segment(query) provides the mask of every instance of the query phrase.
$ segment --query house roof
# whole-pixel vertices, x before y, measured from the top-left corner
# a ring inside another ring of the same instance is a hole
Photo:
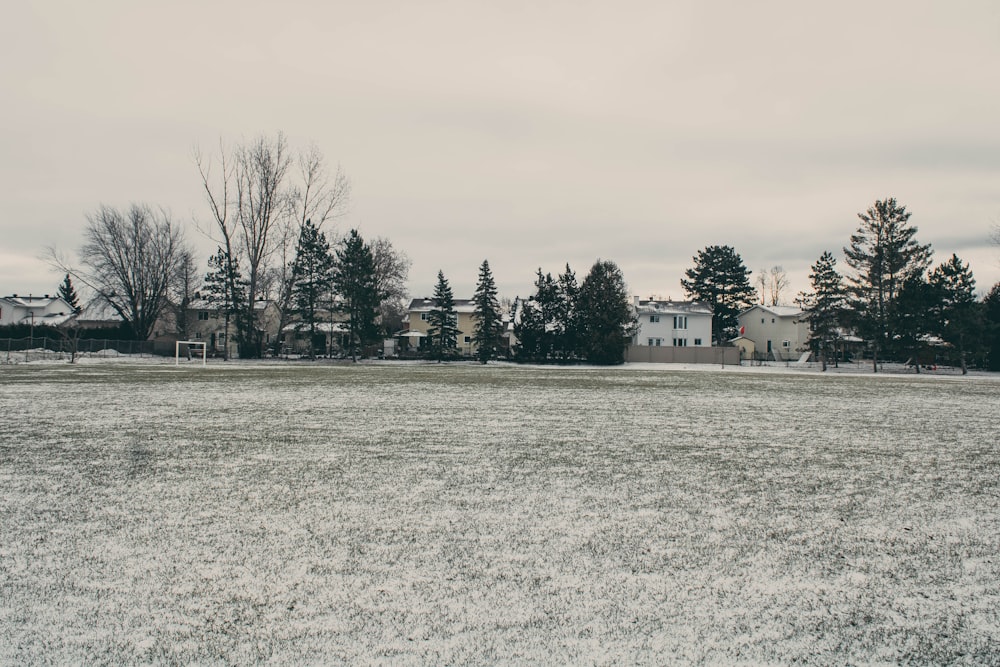
[[[104,299],[97,297],[88,302],[82,309],[78,316],[79,321],[96,322],[112,322],[119,323],[124,320],[119,313]]]
[[[710,305],[706,303],[697,301],[647,300],[635,299],[634,306],[639,314],[665,314],[669,315],[676,314],[701,314],[712,315],[713,311]]]
[[[344,326],[342,322],[317,322],[315,325],[315,330],[320,333],[349,333],[349,329]],[[284,332],[306,332],[310,330],[310,326],[306,323],[301,321],[286,325],[282,330]]]
[[[745,315],[757,309],[761,310],[777,317],[799,317],[803,313],[802,309],[796,306],[769,306],[758,304],[741,312],[739,316]]]
[[[188,305],[188,310],[214,310],[218,308],[218,305],[206,299],[200,298],[191,301]],[[277,304],[272,300],[257,300],[254,304],[254,309],[261,311],[267,308],[272,304]]]
[[[412,300],[408,308],[408,312],[429,312],[435,308],[435,300],[430,298],[417,298]],[[473,313],[475,310],[475,304],[473,300],[469,299],[453,299],[455,313]]]

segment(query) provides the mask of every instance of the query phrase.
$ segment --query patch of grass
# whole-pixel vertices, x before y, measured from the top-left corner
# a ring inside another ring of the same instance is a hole
[[[0,662],[169,662],[612,663],[991,663],[1000,651],[1000,522],[996,430],[1000,393],[989,378],[936,381],[897,378],[453,365],[296,367],[236,364],[199,369],[111,364],[98,367],[9,367],[0,374],[0,405],[17,417],[0,425]]]

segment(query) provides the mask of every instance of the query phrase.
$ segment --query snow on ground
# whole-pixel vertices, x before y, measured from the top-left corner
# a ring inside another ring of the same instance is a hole
[[[0,663],[73,662],[489,663],[660,664],[995,663],[1000,651],[1000,446],[1000,387],[991,376],[932,383],[914,375],[826,374],[785,369],[545,368],[504,365],[211,363],[207,366],[83,361],[79,364],[29,363],[0,368],[0,509]]]

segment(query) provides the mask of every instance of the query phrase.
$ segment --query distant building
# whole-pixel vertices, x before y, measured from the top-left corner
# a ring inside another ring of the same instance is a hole
[[[228,357],[238,357],[238,347],[236,343],[236,315],[231,313],[228,328],[229,339],[226,338],[225,318],[221,315],[217,306],[205,299],[198,298],[191,301],[187,308],[188,334],[191,340],[204,341],[208,344],[209,353],[221,354],[228,347]],[[257,300],[254,305],[257,329],[260,333],[265,350],[270,348],[277,342],[279,334],[280,311],[276,302],[269,300]]]
[[[411,347],[418,349],[424,347],[430,324],[428,320],[430,312],[435,309],[435,300],[431,298],[418,298],[412,300],[407,310],[408,331],[400,336],[409,340]],[[477,351],[473,341],[474,330],[477,319],[474,314],[476,304],[470,299],[454,299],[454,309],[457,315],[456,327],[459,331],[457,338],[458,353],[464,356],[472,356]]]
[[[14,294],[6,297],[0,297],[0,326],[7,325],[51,326],[56,327],[62,326],[75,318],[74,308],[62,297],[46,295],[40,296],[21,296]]]
[[[772,306],[756,305],[738,314],[737,318],[740,329],[740,337],[752,342],[752,346],[745,344],[740,346],[752,349],[756,357],[763,360],[786,361],[798,360],[808,349],[809,324],[801,308],[788,306]]]
[[[712,307],[705,303],[696,301],[645,300],[635,297],[633,305],[637,314],[639,329],[633,340],[633,345],[656,347],[664,346],[681,347],[710,347],[712,340]]]

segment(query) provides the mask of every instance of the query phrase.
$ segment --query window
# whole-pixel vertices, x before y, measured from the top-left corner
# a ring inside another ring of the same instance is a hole
[[[428,313],[424,312],[426,313],[421,313],[420,316],[421,321],[427,321],[428,319]]]
[[[659,323],[660,321],[660,316],[658,315],[650,315],[649,318],[649,322],[652,323]]]
[[[683,347],[687,346],[687,338],[673,338],[673,345],[676,347]]]
[[[662,344],[662,338],[649,338],[648,341],[648,346],[661,346]]]
[[[673,329],[687,329],[687,316],[673,316]]]
[[[763,318],[761,318],[761,324],[764,324],[765,323],[765,319]]]
[[[773,317],[771,320],[772,325],[774,322],[775,324],[775,320]]]
[[[702,339],[700,338],[695,338],[693,344],[696,346],[701,346],[702,344]]]
[[[782,341],[782,347],[785,348],[789,348],[790,346],[790,341],[786,340]]]
[[[467,344],[471,343],[472,341],[470,336],[465,336],[464,338],[464,342]]]
[[[198,320],[201,321],[207,321],[209,318],[209,313],[206,311],[199,311],[198,314]]]

